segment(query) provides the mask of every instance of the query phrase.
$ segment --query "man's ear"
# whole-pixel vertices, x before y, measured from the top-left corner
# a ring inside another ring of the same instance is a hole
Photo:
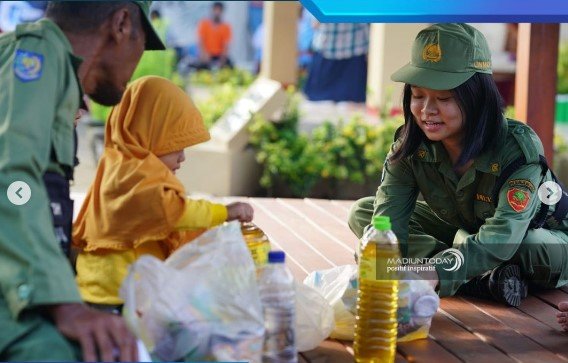
[[[110,35],[113,40],[118,44],[120,44],[131,37],[131,35],[134,31],[133,26],[134,23],[132,17],[135,16],[132,12],[132,10],[125,6],[114,13],[111,18],[110,23]]]

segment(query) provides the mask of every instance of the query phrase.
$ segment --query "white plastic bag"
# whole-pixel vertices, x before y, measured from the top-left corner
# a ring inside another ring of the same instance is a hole
[[[297,351],[302,352],[307,351],[315,348],[324,340],[329,336],[334,327],[334,314],[330,305],[322,295],[315,289],[307,285],[295,282],[296,292],[296,333]]]
[[[353,340],[356,309],[357,285],[357,277],[358,269],[356,265],[345,265],[326,270],[313,272],[304,279],[304,284],[317,290],[326,299],[333,309],[334,313],[335,326],[330,336],[333,338],[347,340]]]
[[[358,283],[358,269],[356,265],[345,265],[330,269],[311,273],[303,282],[308,285],[315,288],[322,294],[334,309],[335,327],[331,334],[332,338],[347,340],[353,340],[356,311],[356,303]],[[398,321],[398,341],[401,342],[427,338],[432,318],[439,306],[439,298],[427,281],[423,280],[416,274],[412,272],[405,272],[402,279],[399,283],[399,293],[397,317]]]
[[[121,289],[121,297],[125,300],[124,313],[127,320],[152,354],[163,361],[213,359],[221,361],[245,361],[260,362],[264,331],[262,312],[258,291],[254,264],[244,241],[237,221],[210,230],[177,251],[164,262],[150,256],[144,256],[132,265]]]
[[[403,272],[403,278],[399,283],[399,293],[397,317],[398,323],[398,342],[403,342],[427,338],[431,324],[432,318],[435,314],[439,306],[440,301],[438,296],[434,291],[429,283],[413,272]]]

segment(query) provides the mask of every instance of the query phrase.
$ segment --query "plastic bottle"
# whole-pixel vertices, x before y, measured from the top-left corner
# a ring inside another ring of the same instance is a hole
[[[259,276],[259,290],[263,308],[266,329],[263,350],[262,363],[297,363],[297,353],[295,337],[295,297],[294,280],[292,275],[285,264],[285,254],[281,251],[271,251],[268,255],[268,264],[261,269]]]
[[[254,261],[256,267],[258,268],[262,267],[267,264],[268,258],[268,254],[270,250],[270,243],[268,238],[265,233],[252,222],[246,222],[241,224],[241,231],[243,235],[245,241]]]
[[[383,216],[375,216],[372,222],[372,226],[361,239],[359,249],[359,287],[357,301],[357,312],[354,345],[355,361],[359,363],[385,363],[394,362],[396,352],[397,322],[398,279],[397,262],[400,256],[397,238],[391,230],[390,218]]]

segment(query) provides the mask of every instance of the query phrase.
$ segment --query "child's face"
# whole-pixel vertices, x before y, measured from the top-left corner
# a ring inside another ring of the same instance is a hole
[[[157,157],[175,174],[176,170],[180,168],[181,164],[185,161],[185,157],[184,150],[179,150],[181,151],[176,151]]]

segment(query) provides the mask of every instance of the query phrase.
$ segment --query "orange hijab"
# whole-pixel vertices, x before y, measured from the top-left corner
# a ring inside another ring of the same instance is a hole
[[[162,241],[169,254],[182,244],[187,236],[182,232],[175,232],[174,227],[184,211],[186,195],[183,185],[167,167],[157,157],[209,140],[210,136],[199,112],[190,99],[180,88],[164,78],[149,76],[138,79],[129,85],[120,103],[112,109],[106,125],[104,151],[98,166],[95,180],[91,186],[74,225],[73,244],[88,252],[100,249],[128,250],[150,241]]]

